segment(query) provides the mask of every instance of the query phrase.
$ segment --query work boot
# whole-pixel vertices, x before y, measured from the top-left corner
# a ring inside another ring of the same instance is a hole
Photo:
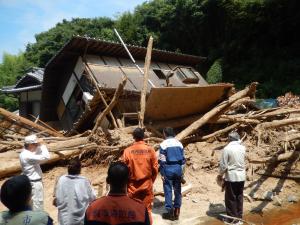
[[[174,213],[174,220],[178,220],[179,218],[180,212],[180,208],[175,208]]]
[[[162,214],[162,218],[168,220],[174,220],[174,218],[173,213],[174,215],[172,208],[171,210],[167,212]]]

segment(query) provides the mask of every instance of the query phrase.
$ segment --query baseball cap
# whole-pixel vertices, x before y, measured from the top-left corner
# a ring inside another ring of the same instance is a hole
[[[38,143],[37,136],[35,135],[28,135],[30,136],[26,136],[24,140],[25,144],[37,144]]]

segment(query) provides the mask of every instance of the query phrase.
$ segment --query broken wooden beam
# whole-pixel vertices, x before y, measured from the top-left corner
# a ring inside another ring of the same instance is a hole
[[[148,43],[146,55],[145,62],[144,70],[143,87],[141,92],[140,107],[139,118],[139,122],[141,127],[144,127],[144,118],[146,103],[146,96],[147,92],[148,84],[149,71],[151,63],[151,56],[152,52],[153,40],[152,36],[150,36]]]
[[[87,73],[96,88],[97,92],[101,99],[105,107],[108,107],[108,105],[98,85],[98,83],[95,78],[93,72],[89,66],[88,63],[85,63]],[[110,118],[111,116],[112,123],[115,128],[118,128],[116,121],[116,120],[113,115],[112,112],[109,112]]]
[[[20,127],[21,126],[27,127],[25,126],[31,127],[39,131],[43,131],[43,132],[48,134],[49,135],[57,137],[61,137],[64,135],[60,133],[49,129],[33,122],[23,117],[17,115],[6,110],[2,108],[0,108],[0,114],[4,117],[12,121],[14,121],[14,123],[18,123]]]
[[[97,118],[96,123],[92,131],[92,133],[95,133],[97,129],[100,125],[105,116],[109,113],[110,113],[113,108],[117,103],[119,98],[123,91],[125,84],[126,86],[127,77],[123,76],[122,82],[121,82],[116,90],[114,95],[113,98],[110,103],[100,114]]]

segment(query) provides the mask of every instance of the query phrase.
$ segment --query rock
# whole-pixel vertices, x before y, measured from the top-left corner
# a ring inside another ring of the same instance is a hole
[[[193,170],[196,171],[200,168],[197,164],[193,164],[192,167]]]
[[[190,191],[192,190],[192,184],[191,183],[186,186],[183,186],[181,190],[182,197],[183,196],[188,196]]]
[[[290,202],[294,203],[298,202],[298,201],[297,197],[293,195],[289,195],[287,198],[288,202]]]
[[[271,201],[273,200],[274,196],[273,192],[269,191],[268,191],[264,192],[264,193],[262,197],[264,200]]]
[[[157,199],[154,199],[153,204],[153,208],[159,208],[163,206],[165,204],[163,202]]]
[[[192,199],[193,204],[194,203],[198,203],[198,201],[194,199]]]
[[[273,200],[273,204],[277,206],[282,206],[282,202],[280,198],[278,196],[274,196]]]

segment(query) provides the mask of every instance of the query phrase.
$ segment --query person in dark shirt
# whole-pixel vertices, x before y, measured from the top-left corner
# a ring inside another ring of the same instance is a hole
[[[46,212],[42,211],[32,211],[30,204],[32,191],[32,187],[29,178],[25,175],[16,176],[11,178],[4,182],[1,188],[1,201],[10,211],[5,211],[0,213],[0,225],[15,225],[19,224],[34,225],[53,225],[53,221]]]
[[[108,170],[107,182],[110,186],[110,191],[108,195],[100,198],[96,200],[90,204],[86,211],[84,224],[87,225],[142,225],[150,225],[149,215],[147,210],[143,203],[139,200],[129,198],[127,195],[127,184],[129,176],[129,171],[127,166],[122,162],[117,162],[111,164]]]

